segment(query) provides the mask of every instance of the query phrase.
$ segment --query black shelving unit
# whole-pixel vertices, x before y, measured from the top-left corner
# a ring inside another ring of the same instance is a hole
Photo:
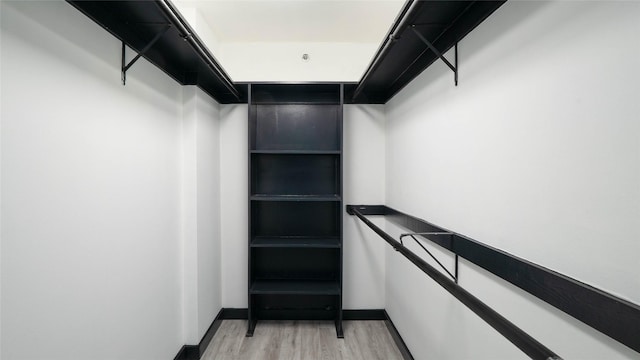
[[[249,205],[248,314],[249,318],[247,336],[252,336],[258,319],[284,320],[288,319],[331,320],[335,322],[338,337],[343,337],[342,312],[342,142],[343,84],[269,84],[249,84]]]

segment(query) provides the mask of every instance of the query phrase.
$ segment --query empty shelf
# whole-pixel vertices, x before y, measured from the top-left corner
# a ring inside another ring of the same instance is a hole
[[[339,238],[335,237],[255,237],[251,243],[251,247],[286,247],[331,248],[340,248],[341,244]]]
[[[255,194],[250,197],[251,200],[258,201],[335,201],[337,202],[341,200],[340,196],[334,194],[320,195],[315,194],[313,195],[294,195],[272,194]]]
[[[334,150],[251,150],[250,153],[253,154],[273,154],[296,155],[337,155],[342,152],[338,150],[332,151]]]
[[[306,281],[302,280],[258,280],[253,283],[250,289],[250,294],[287,294],[310,295],[340,295],[339,281],[316,281],[310,280]]]

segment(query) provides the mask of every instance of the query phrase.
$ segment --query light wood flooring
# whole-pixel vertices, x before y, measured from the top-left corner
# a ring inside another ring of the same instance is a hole
[[[350,360],[402,360],[402,356],[387,329],[384,321],[343,321],[344,339],[337,339],[334,323],[330,321],[259,321],[255,330],[253,337],[245,337],[247,320],[224,320],[203,355],[201,360],[331,360],[335,359]]]

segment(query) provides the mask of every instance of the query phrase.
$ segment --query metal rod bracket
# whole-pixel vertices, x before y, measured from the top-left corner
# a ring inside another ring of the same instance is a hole
[[[453,243],[453,237],[454,233],[450,232],[418,232],[416,233],[404,233],[400,235],[400,242],[403,246],[403,238],[408,236],[414,239],[415,242],[436,261],[445,272],[453,279],[456,284],[458,284],[459,279],[459,275],[458,268],[459,270],[458,261],[458,255],[454,253],[454,272],[453,274],[430,252],[413,236],[418,235],[422,236],[429,235],[444,235],[451,236],[451,240]]]
[[[408,236],[412,238],[416,243],[419,246],[447,273],[454,281],[457,285],[458,281],[458,258],[456,254],[455,259],[455,274],[452,274],[433,254],[421,243],[419,241],[413,234],[402,234],[400,240],[402,244],[402,236]],[[436,233],[417,233],[418,235],[431,234],[438,234],[438,235],[442,234],[453,235],[452,233],[434,232]]]
[[[412,31],[419,37],[422,42],[426,44],[429,49],[451,69],[454,73],[454,82],[456,87],[458,84],[458,59],[457,42],[455,43],[454,48],[454,61],[455,65],[450,63],[439,50],[436,49],[434,45],[430,42],[416,29],[416,25],[414,23],[411,27]]]
[[[124,41],[122,43],[122,55],[121,74],[121,78],[123,86],[126,85],[126,73],[129,68],[141,57],[171,28],[170,24],[164,27],[141,51],[137,53],[137,55],[127,64],[124,63],[126,62],[125,57],[126,47]]]

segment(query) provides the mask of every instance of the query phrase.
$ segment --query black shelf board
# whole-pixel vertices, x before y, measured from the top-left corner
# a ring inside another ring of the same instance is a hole
[[[251,150],[250,153],[253,154],[262,154],[283,155],[338,155],[342,152],[338,150]]]
[[[250,104],[253,105],[340,105],[340,101],[290,101],[284,102],[272,101],[274,102],[268,101],[254,101]]]
[[[361,79],[360,83],[364,85],[360,94],[354,100],[353,96],[357,86],[353,85],[345,86],[345,103],[385,103],[433,63],[441,60],[413,32],[410,26],[415,25],[417,30],[443,54],[453,47],[495,11],[507,1],[461,1],[416,1],[412,10],[407,12],[405,24],[398,24],[394,32],[395,36],[393,41],[386,51],[379,50],[380,60],[377,67],[373,67],[376,57],[369,66],[370,74],[367,79]],[[379,48],[383,49],[386,39]],[[454,82],[452,73],[451,78],[452,87]],[[391,35],[387,33],[386,40]]]
[[[309,150],[313,151],[322,150],[331,151],[340,150],[341,146],[339,140],[341,136],[341,104],[321,105],[316,103],[304,104],[290,102],[285,104],[250,104],[249,109],[249,115],[252,123],[249,129],[249,149],[272,150]]]
[[[333,194],[313,195],[296,195],[274,194],[254,194],[249,198],[253,201],[297,201],[301,202],[308,201],[324,201],[337,202],[341,201],[341,196]]]
[[[341,104],[339,83],[289,83],[291,84],[283,83],[256,83],[252,85],[252,104],[267,104],[271,105],[284,104],[290,105],[291,104],[337,105]]]
[[[340,295],[340,285],[338,281],[297,280],[255,280],[250,287],[250,294],[254,295],[265,294],[300,295]]]
[[[281,237],[254,237],[250,243],[251,247],[264,247],[287,248],[341,248],[341,243],[339,237],[305,237],[301,236],[297,237],[287,236]]]
[[[232,85],[240,94],[240,99],[236,98],[225,85],[221,79],[228,76],[208,65],[188,43],[183,38],[179,30],[180,25],[173,22],[164,12],[159,1],[109,1],[67,0],[67,2],[132,49],[139,53],[158,34],[166,27],[170,26],[169,30],[142,56],[156,66],[181,85],[196,85],[218,102],[223,104],[230,103],[247,103],[247,85]],[[136,71],[134,67],[128,71]]]

